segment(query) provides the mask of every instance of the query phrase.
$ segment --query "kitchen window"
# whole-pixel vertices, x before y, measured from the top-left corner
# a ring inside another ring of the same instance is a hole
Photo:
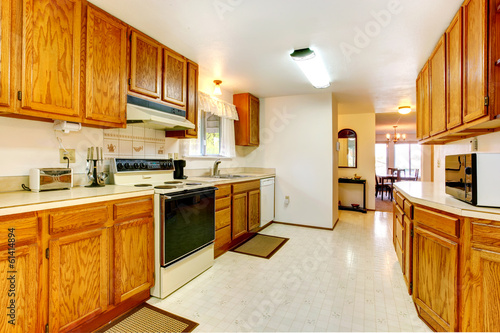
[[[376,143],[375,146],[376,171],[376,175],[385,175],[387,172],[387,167],[388,163],[387,158],[387,144],[385,143]]]
[[[221,119],[219,116],[203,112],[202,111],[202,118],[200,122],[201,138],[202,142],[201,147],[201,155],[206,156],[220,156],[221,130]]]

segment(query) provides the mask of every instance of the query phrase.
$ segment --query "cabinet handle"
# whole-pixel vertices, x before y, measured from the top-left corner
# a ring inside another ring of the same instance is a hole
[[[500,4],[499,4],[496,9],[497,13],[499,13],[500,11]]]
[[[499,59],[495,62],[495,66],[500,66],[500,59]]]

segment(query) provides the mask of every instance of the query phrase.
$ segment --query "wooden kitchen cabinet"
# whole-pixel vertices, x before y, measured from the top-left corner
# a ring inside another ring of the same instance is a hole
[[[198,138],[198,85],[199,69],[197,64],[189,60],[187,62],[187,89],[186,112],[186,119],[193,123],[196,127],[192,129],[176,131],[166,131],[166,137],[187,138]]]
[[[249,146],[259,146],[259,121],[260,103],[258,98],[248,93],[242,93],[233,95],[233,103],[236,107],[238,114],[239,120],[235,122],[235,139],[236,145]]]
[[[430,129],[429,125],[430,117],[429,92],[429,67],[427,62],[422,69],[418,76],[416,81],[417,93],[417,139],[424,139],[430,137]]]
[[[250,231],[255,229],[259,227],[260,225],[260,189],[256,189],[248,192],[248,230]]]
[[[22,37],[22,47],[23,51],[22,64],[22,77],[20,90],[18,96],[21,100],[21,108],[18,112],[25,115],[46,118],[80,121],[81,116],[80,107],[80,93],[81,77],[80,73],[82,61],[81,51],[82,9],[82,0],[68,0],[63,2],[55,0],[22,0],[22,22],[23,26]]]
[[[413,299],[416,305],[419,316],[432,328],[436,331],[457,331],[459,322],[458,315],[458,302],[459,286],[458,282],[459,270],[459,241],[460,219],[455,216],[421,207],[415,207],[414,212],[413,267]]]
[[[12,0],[3,0],[0,4],[0,81],[0,111],[7,110],[11,106],[13,97],[11,94],[11,78],[10,71],[11,61],[12,35]]]
[[[246,233],[248,229],[247,228],[248,212],[247,207],[247,203],[248,193],[246,192],[237,194],[233,194],[232,199],[232,240]]]
[[[154,256],[153,221],[153,217],[144,217],[142,218],[128,220],[115,224],[113,228],[114,236],[114,304],[117,304],[145,290],[149,290],[153,283],[154,264],[153,260]]]
[[[84,123],[103,125],[111,127],[126,127],[126,119],[127,69],[126,65],[127,37],[127,25],[105,12],[89,4],[87,8],[86,35],[86,59],[85,116]]]
[[[40,251],[37,243],[39,218],[36,213],[26,213],[0,217],[0,270],[2,278],[0,282],[0,305],[4,310],[4,314],[0,318],[0,332],[34,332],[41,331],[42,325],[38,311],[39,304],[47,304],[37,297],[40,290],[40,270],[39,265]],[[7,316],[10,312],[8,308],[12,299],[15,303],[15,326],[8,322],[12,318]],[[15,244],[10,243],[13,239],[9,229],[14,232]],[[12,248],[9,244],[15,245],[14,252],[8,253]],[[15,282],[15,286],[13,289],[10,281]],[[13,281],[11,274],[15,276]]]
[[[231,241],[231,214],[232,210],[231,203],[231,187],[230,183],[225,185],[217,185],[218,190],[216,192],[215,211],[215,246],[214,244],[215,252],[215,257],[225,252],[228,246]]]
[[[108,228],[101,227],[96,229],[53,238],[49,242],[50,257],[49,280],[49,328],[51,332],[65,332],[104,312],[108,308],[109,273],[108,258],[109,254],[108,241]]]
[[[430,91],[430,134],[433,135],[446,131],[446,42],[444,36],[442,36],[429,59]]]
[[[487,39],[488,29],[488,15],[487,11],[488,5],[488,0],[466,0],[463,5],[464,61],[464,72],[463,121],[470,122],[489,114],[485,99],[488,95],[488,62],[488,43]],[[496,8],[491,9],[496,11]]]
[[[130,33],[130,71],[129,92],[135,93],[144,96],[159,100],[161,96],[162,53],[162,45],[145,35],[137,31],[132,29]]]
[[[500,223],[496,221],[472,220],[472,233],[471,238],[472,242],[471,261],[471,296],[470,301],[471,317],[471,324],[470,331],[485,332],[497,332],[500,327],[500,230]]]
[[[177,105],[178,108],[185,110],[186,103],[187,73],[187,62],[186,58],[175,52],[167,48],[163,48],[163,66],[162,97],[163,101]]]
[[[462,124],[462,92],[463,88],[462,79],[462,68],[463,64],[462,60],[463,56],[463,45],[462,24],[463,20],[462,15],[462,11],[461,7],[452,21],[445,34],[446,38],[446,88],[447,116],[446,129],[452,129]]]

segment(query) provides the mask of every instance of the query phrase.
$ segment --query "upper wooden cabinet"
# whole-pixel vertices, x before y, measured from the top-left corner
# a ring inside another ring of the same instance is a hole
[[[0,2],[0,110],[11,105],[10,76],[10,66],[11,52],[12,44],[11,46],[12,28],[12,8],[11,0],[5,0]]]
[[[187,61],[184,57],[169,49],[165,48],[163,50],[163,65],[162,100],[179,106],[184,109],[186,102],[186,91],[187,87],[186,83],[187,77]]]
[[[236,145],[249,146],[259,146],[259,121],[260,103],[258,98],[248,93],[242,93],[233,95],[233,103],[236,107],[238,114],[239,120],[235,122],[235,139]]]
[[[430,135],[430,130],[429,123],[430,117],[429,94],[429,68],[428,63],[426,63],[419,74],[417,78],[416,84],[417,88],[417,138],[422,139],[428,138]]]
[[[449,129],[456,127],[462,124],[462,91],[463,87],[462,80],[462,60],[463,56],[462,27],[462,9],[460,9],[458,13],[457,13],[445,34],[446,40],[446,70],[447,112],[447,120],[446,127]]]
[[[485,100],[488,96],[487,86],[488,82],[487,75],[488,67],[487,58],[488,49],[487,36],[488,32],[487,19],[488,19],[487,10],[488,5],[487,0],[466,0],[463,5],[463,12],[464,20],[463,24],[464,40],[464,101],[463,116],[464,122],[470,122],[488,114],[487,104],[489,103]],[[491,10],[496,11],[496,6]]]
[[[87,22],[86,30],[87,34],[86,53],[86,89],[85,108],[86,112],[85,119],[86,123],[102,124],[119,127],[124,127],[126,123],[126,105],[127,83],[126,55],[127,45],[127,26],[110,15],[93,6],[89,5],[87,9]]]
[[[19,113],[33,116],[50,117],[61,119],[78,120],[80,113],[80,88],[81,52],[82,4],[80,0],[59,1],[55,0],[23,0],[23,20],[22,43],[23,52],[22,63],[22,84],[21,89],[22,107]]]
[[[430,121],[430,134],[433,135],[446,131],[446,55],[445,51],[446,51],[445,39],[443,35],[438,43],[434,51],[429,59],[430,81],[430,112],[431,116]]]
[[[161,89],[162,52],[162,46],[158,42],[135,30],[132,30],[130,37],[130,79],[129,90],[136,93],[153,98],[160,99]]]

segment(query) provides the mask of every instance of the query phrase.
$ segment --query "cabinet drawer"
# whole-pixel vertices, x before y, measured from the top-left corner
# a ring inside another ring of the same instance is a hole
[[[124,202],[119,202],[114,204],[113,209],[113,216],[114,220],[125,218],[130,218],[135,216],[146,215],[152,215],[153,211],[153,202],[152,197],[143,198]]]
[[[405,200],[404,203],[403,209],[406,216],[411,220],[413,219],[413,204],[407,200]]]
[[[444,214],[426,209],[421,207],[415,206],[414,209],[414,222],[423,225],[427,226],[451,236],[455,237],[459,237],[459,220],[456,216]]]
[[[35,242],[37,238],[38,218],[35,213],[26,213],[24,214],[9,215],[0,217],[0,247],[8,246],[9,240],[9,229],[14,229],[15,241],[15,245],[18,246],[24,242],[29,241]]]
[[[226,209],[218,211],[216,211],[215,216],[215,220],[216,230],[217,230],[224,227],[229,225],[231,221],[231,210],[230,208],[226,208]]]
[[[98,204],[100,205],[78,206],[56,211],[49,212],[49,233],[53,235],[58,233],[101,225],[107,222],[108,218],[108,206],[105,204]]]
[[[216,198],[220,198],[222,197],[229,196],[231,193],[231,185],[217,185],[218,190],[215,191],[216,195]]]
[[[395,234],[398,245],[402,250],[404,247],[404,231],[403,220],[401,220],[398,218],[396,219],[395,228]]]
[[[494,225],[490,225],[474,222],[472,222],[472,242],[496,247],[500,247],[500,226]]]
[[[233,187],[233,194],[236,193],[244,192],[260,188],[260,180],[255,180],[257,181],[253,181],[241,183],[237,183],[232,185]]]
[[[405,200],[403,196],[398,192],[395,192],[394,197],[394,198],[396,202],[399,206],[399,207],[403,208],[404,206],[404,200]]]
[[[397,218],[400,222],[400,224],[403,220],[404,213],[400,205],[394,205],[394,214],[395,214]]]
[[[231,230],[230,226],[227,226],[223,228],[216,231],[215,236],[215,248],[219,248],[224,245],[230,242],[231,240]]]
[[[215,203],[215,207],[216,211],[217,211],[230,207],[231,203],[231,197],[224,197],[226,198],[221,198],[216,200]]]

